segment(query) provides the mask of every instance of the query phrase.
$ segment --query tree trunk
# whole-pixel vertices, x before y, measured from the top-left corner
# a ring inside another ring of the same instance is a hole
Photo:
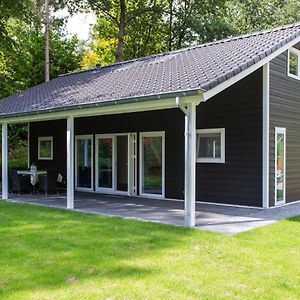
[[[125,45],[124,40],[125,32],[125,28],[126,10],[126,0],[120,0],[120,15],[118,33],[118,41],[117,48],[115,54],[116,61],[119,62],[123,61],[123,57]]]
[[[173,4],[174,0],[169,0],[169,30],[168,35],[169,33],[168,42],[168,50],[171,51],[172,51],[172,47],[173,35],[172,31],[173,25]]]
[[[186,29],[186,25],[187,19],[188,19],[190,15],[190,11],[191,5],[190,0],[185,0],[184,3],[183,13],[181,25],[179,31],[177,43],[177,49],[180,49],[182,46],[183,41],[185,37],[187,28]]]
[[[49,0],[45,0],[45,82],[49,81]]]

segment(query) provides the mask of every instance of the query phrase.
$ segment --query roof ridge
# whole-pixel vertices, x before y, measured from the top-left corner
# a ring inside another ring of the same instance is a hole
[[[240,35],[234,36],[229,36],[225,38],[218,40],[214,41],[187,47],[172,51],[173,52],[177,52],[184,51],[192,49],[205,47],[208,46],[231,41],[241,39],[248,37],[255,36],[263,34],[277,31],[300,26],[300,22],[299,22],[291,24],[280,26],[273,28],[265,29],[258,31],[254,31],[249,33],[245,33]]]
[[[119,62],[112,63],[104,66],[91,68],[89,69],[76,71],[63,74],[61,74],[57,77],[62,77],[77,74],[88,72],[97,71],[108,68],[127,64],[148,59],[149,59],[175,54],[194,49],[206,47],[213,45],[217,45],[223,43],[245,38],[259,35],[286,29],[291,28],[300,27],[300,22],[296,22],[296,23],[280,26],[273,28],[265,29],[258,31],[256,31],[235,36],[230,36],[219,40],[208,42],[201,44],[190,46],[179,49],[174,50],[150,55]]]

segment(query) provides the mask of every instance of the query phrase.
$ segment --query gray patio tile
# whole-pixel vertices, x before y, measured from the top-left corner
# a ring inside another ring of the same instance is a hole
[[[184,226],[184,205],[183,201],[158,200],[133,197],[129,197],[88,193],[81,193],[77,192],[75,196],[75,211],[116,216],[124,218],[131,218],[139,220],[156,222]],[[247,208],[201,203],[196,203],[196,228],[232,235],[270,224],[282,219],[300,215],[300,203],[295,203],[280,207],[267,209],[251,208]],[[62,208],[66,208],[66,195],[27,195],[10,195],[10,201],[48,206]]]

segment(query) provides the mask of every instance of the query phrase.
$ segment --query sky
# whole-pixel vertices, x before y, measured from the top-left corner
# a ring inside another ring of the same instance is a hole
[[[90,31],[91,25],[95,24],[96,20],[96,16],[92,13],[78,13],[74,15],[69,17],[66,27],[68,33],[72,35],[77,34],[78,38],[82,40],[86,41],[89,39],[90,35]],[[60,17],[65,17],[69,15],[67,9],[65,9],[59,11],[55,13],[55,16]]]

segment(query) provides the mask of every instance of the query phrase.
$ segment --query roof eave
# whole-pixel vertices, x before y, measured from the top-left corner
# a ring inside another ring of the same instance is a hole
[[[110,106],[115,106],[125,104],[139,103],[143,102],[154,101],[162,101],[165,99],[180,97],[184,97],[195,96],[199,95],[199,100],[196,96],[197,102],[197,106],[201,100],[201,95],[203,95],[204,90],[200,88],[195,89],[190,89],[190,90],[174,92],[158,94],[153,94],[144,96],[130,97],[123,99],[116,99],[107,101],[73,105],[58,107],[57,108],[40,110],[18,113],[14,113],[10,114],[0,115],[0,122],[4,122],[8,119],[17,118],[28,116],[41,115],[48,115],[53,113],[66,112],[72,112],[76,110],[82,110],[92,108],[98,108]],[[174,102],[174,108],[175,106],[175,100]]]

